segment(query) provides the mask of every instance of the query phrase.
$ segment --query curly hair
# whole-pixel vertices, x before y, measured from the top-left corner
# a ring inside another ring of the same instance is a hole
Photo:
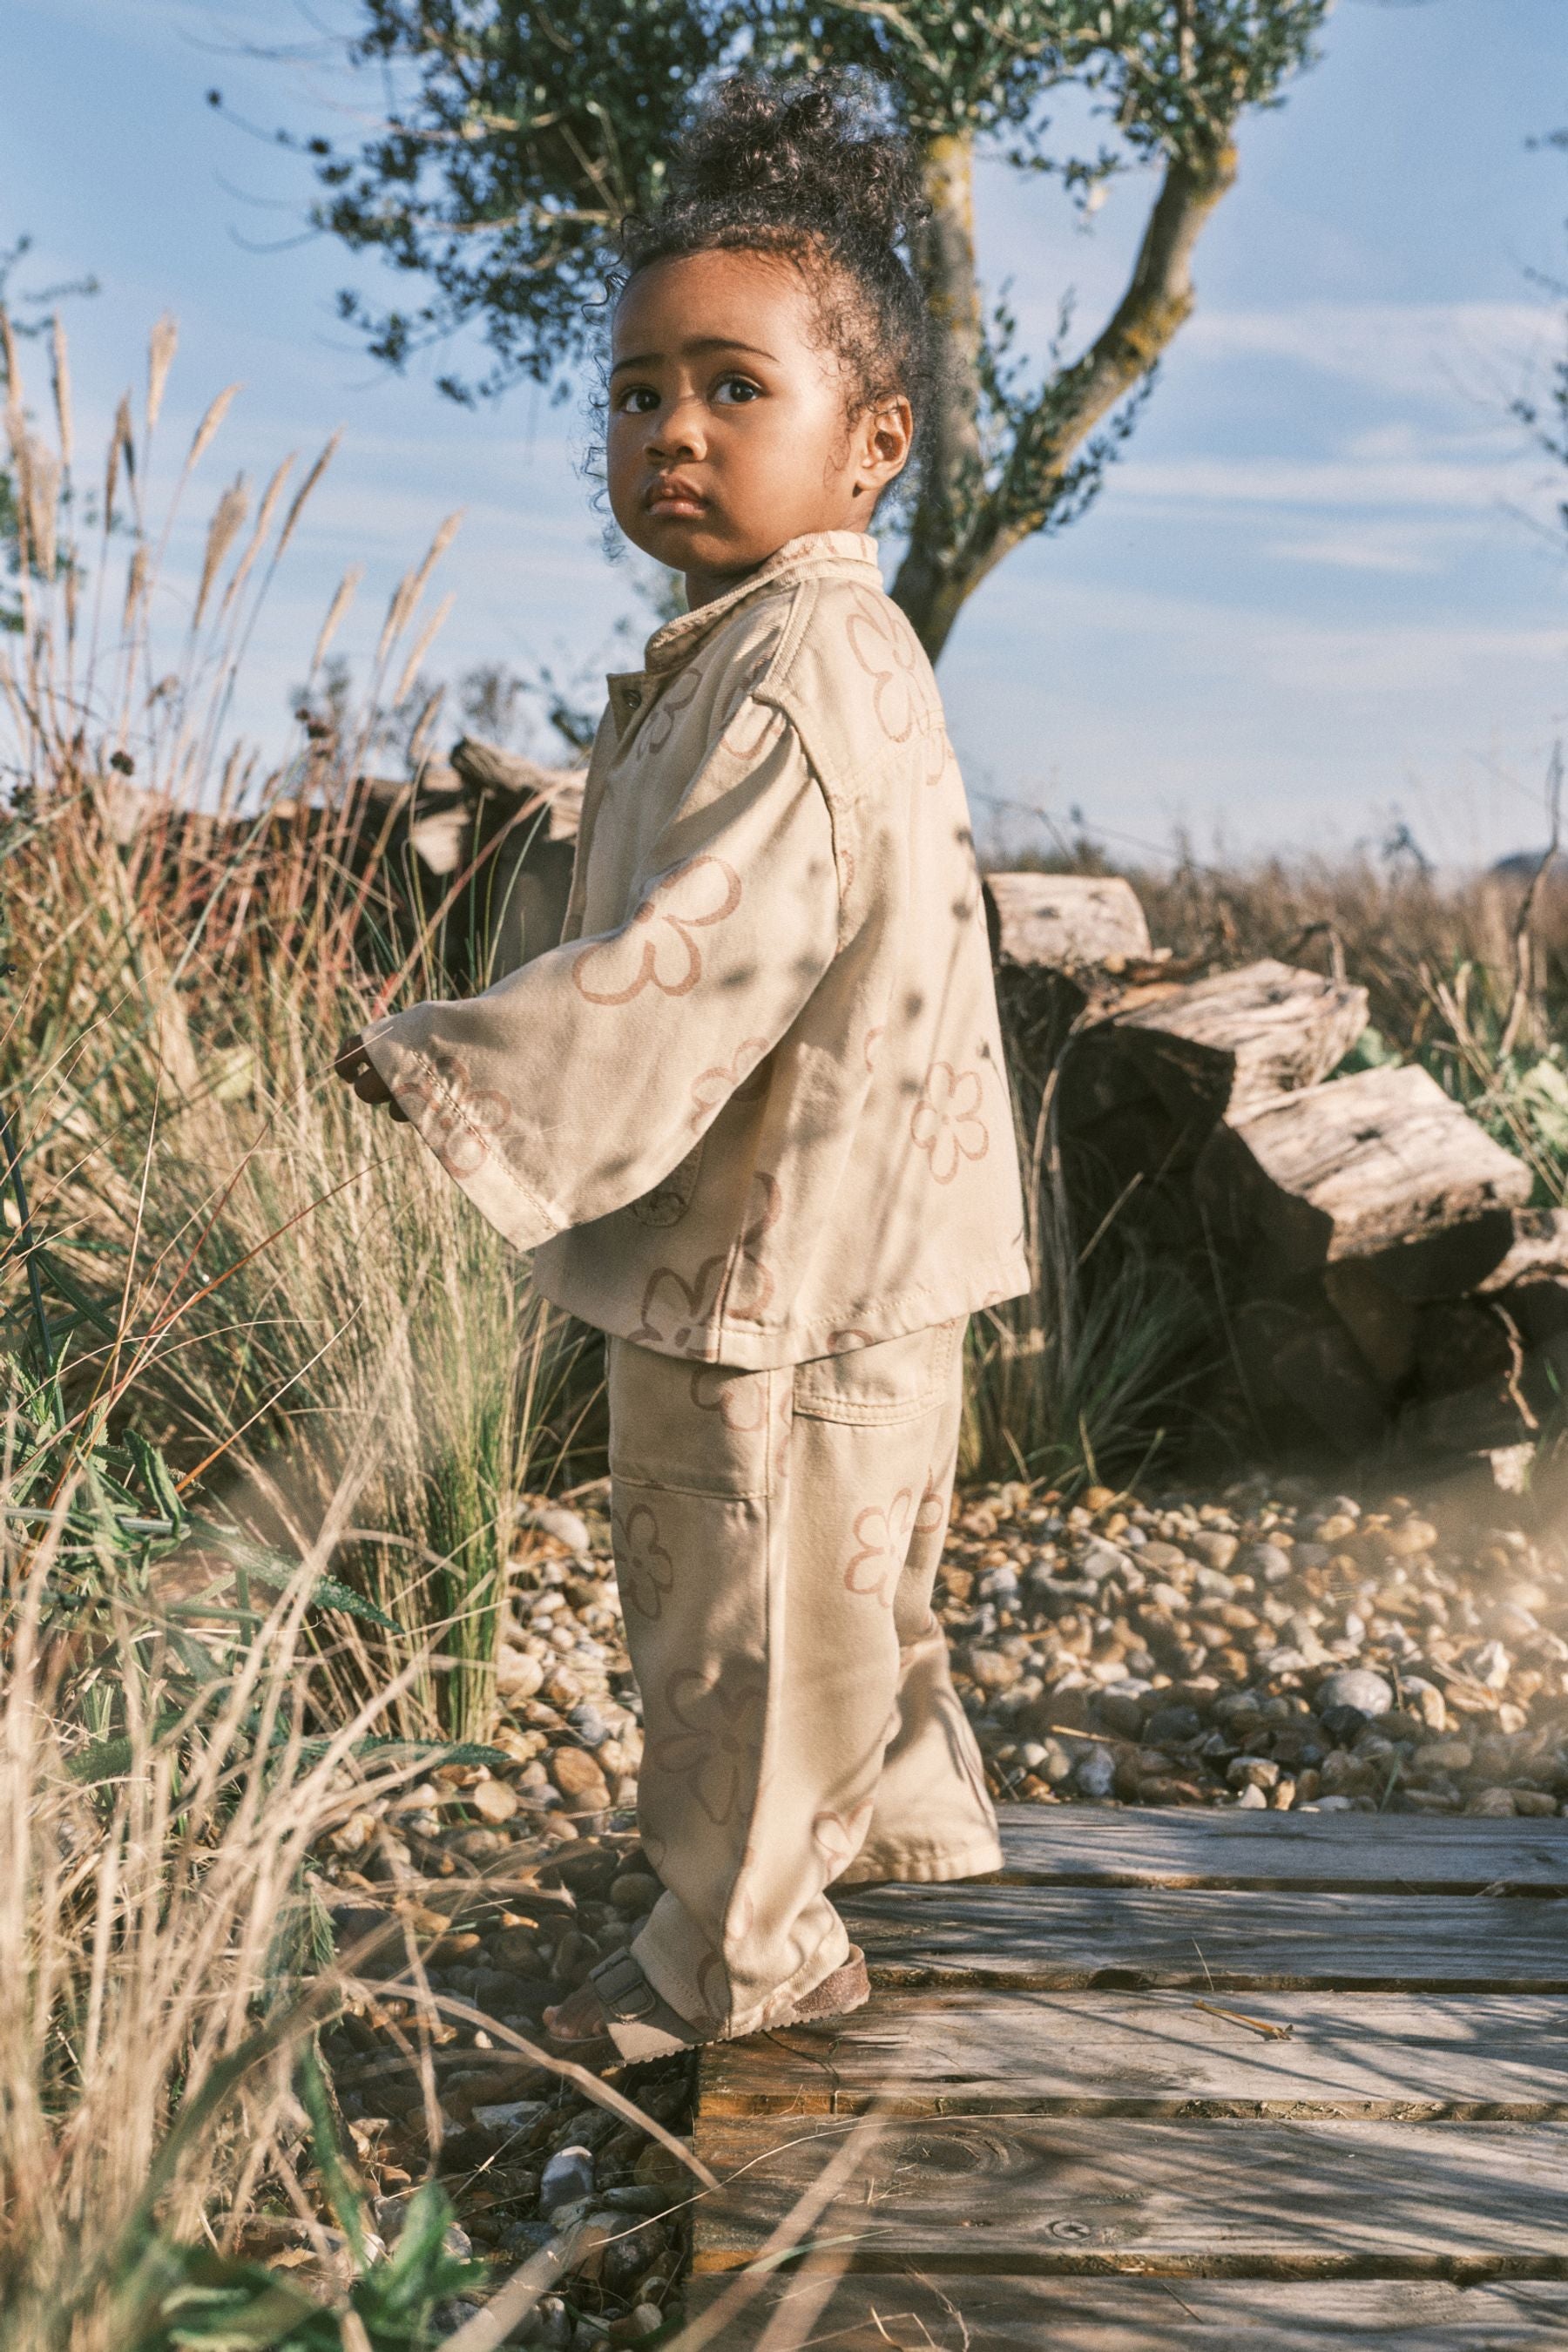
[[[919,433],[935,375],[934,341],[928,310],[906,254],[929,213],[915,161],[906,142],[879,122],[870,93],[841,77],[784,83],[741,76],[720,84],[695,117],[671,158],[664,194],[655,209],[623,224],[624,284],[658,261],[714,250],[752,250],[789,259],[812,289],[819,332],[844,369],[848,409],[855,415],[900,394],[910,400]]]

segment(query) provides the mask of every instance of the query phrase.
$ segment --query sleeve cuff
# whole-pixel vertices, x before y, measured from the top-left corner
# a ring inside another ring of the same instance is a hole
[[[489,1118],[491,1096],[455,1087],[422,1050],[396,1034],[403,1015],[385,1015],[363,1028],[360,1039],[369,1060],[389,1087],[400,1110],[444,1170],[487,1220],[519,1251],[530,1251],[564,1229],[569,1221],[539,1199],[524,1185],[502,1155]]]

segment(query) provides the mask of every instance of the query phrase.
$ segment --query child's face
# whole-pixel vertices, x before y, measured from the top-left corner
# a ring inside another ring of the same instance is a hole
[[[786,259],[723,249],[659,262],[638,273],[615,312],[607,441],[608,493],[616,520],[634,545],[685,576],[692,604],[718,595],[795,536],[828,530],[866,530],[880,492],[906,463],[912,427],[909,403],[898,397],[878,411],[847,418],[842,365],[822,341],[808,286]]]

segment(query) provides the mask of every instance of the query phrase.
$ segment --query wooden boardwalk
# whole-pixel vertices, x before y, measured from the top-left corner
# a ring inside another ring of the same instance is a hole
[[[690,2305],[723,2347],[1081,2352],[1301,2352],[1361,2344],[1385,2352],[1568,2351],[1568,1822],[1083,1809],[1013,1808],[1004,1819],[1006,1871],[983,1885],[869,1889],[844,1906],[878,1986],[870,2005],[835,2031],[795,2029],[704,2054],[695,2145],[726,2186],[698,2208]],[[741,2278],[815,2182],[823,2203],[789,2265]]]

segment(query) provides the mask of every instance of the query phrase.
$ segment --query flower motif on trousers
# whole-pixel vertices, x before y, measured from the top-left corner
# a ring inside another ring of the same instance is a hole
[[[638,1614],[650,1621],[657,1621],[662,1611],[663,1597],[673,1588],[674,1570],[670,1554],[659,1540],[659,1529],[654,1511],[645,1504],[637,1504],[622,1519],[612,1519],[614,1545],[623,1592]]]
[[[862,1509],[854,1520],[853,1538],[858,1547],[845,1570],[844,1583],[849,1593],[875,1598],[882,1605],[890,1607],[906,1559],[919,1505],[912,1488],[900,1489],[886,1507],[875,1506]]]
[[[679,1728],[658,1738],[649,1748],[649,1759],[658,1772],[686,1782],[698,1806],[715,1827],[725,1827],[735,1816],[760,1752],[766,1689],[763,1673],[742,1671],[716,1681],[691,1667],[669,1675],[664,1690],[665,1706]]]

